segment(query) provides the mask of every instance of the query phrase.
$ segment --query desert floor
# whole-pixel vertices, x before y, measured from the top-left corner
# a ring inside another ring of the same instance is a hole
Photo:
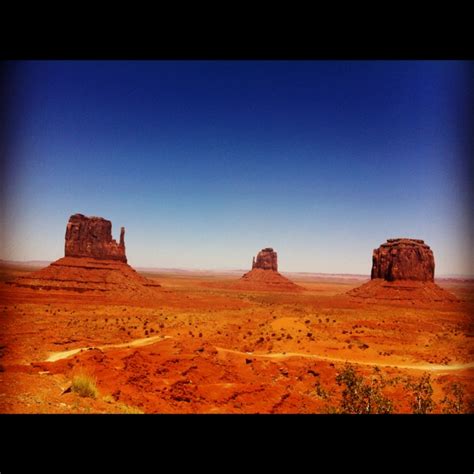
[[[383,393],[392,400],[396,413],[411,413],[413,397],[403,386],[408,377],[416,381],[425,373],[430,373],[436,412],[442,412],[443,389],[451,382],[461,382],[465,388],[466,401],[472,400],[474,389],[474,283],[470,281],[438,281],[439,285],[455,294],[462,301],[457,303],[431,303],[360,300],[343,294],[365,280],[319,277],[291,278],[306,291],[294,293],[286,292],[242,291],[230,288],[234,275],[145,274],[162,285],[155,297],[144,300],[129,298],[126,294],[112,300],[101,295],[63,294],[54,291],[13,288],[3,282],[33,269],[4,266],[0,271],[0,413],[331,413],[339,408],[343,389],[336,382],[336,376],[349,361],[369,380],[376,373],[396,382],[384,386]],[[95,378],[99,393],[96,398],[82,397],[70,390],[73,376],[84,373]]]

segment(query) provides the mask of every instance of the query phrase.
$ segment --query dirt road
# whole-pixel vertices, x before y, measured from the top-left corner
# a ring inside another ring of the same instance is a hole
[[[244,352],[225,348],[215,347],[220,352],[224,352],[237,354],[245,356],[250,356],[258,358],[283,359],[293,357],[297,357],[308,358],[327,361],[343,363],[347,362],[353,364],[371,366],[386,367],[437,372],[450,371],[457,371],[470,369],[474,368],[474,362],[463,364],[444,365],[432,364],[418,364],[414,365],[392,364],[344,359],[314,354],[288,352],[278,353],[258,353]]]
[[[337,358],[315,354],[289,352],[271,353],[258,353],[246,352],[219,347],[215,348],[222,353],[231,353],[249,357],[250,356],[258,358],[281,359],[285,359],[293,357],[298,357],[342,363],[347,362],[353,364],[370,366],[387,367],[435,372],[445,372],[466,370],[474,368],[474,362],[462,364],[445,365],[435,364],[392,364],[380,362],[372,362]],[[106,350],[112,348],[127,348],[147,346],[166,339],[170,339],[170,336],[152,336],[154,337],[142,338],[124,343],[78,348],[66,351],[51,353],[45,362],[55,362],[72,356],[84,350],[96,349]]]
[[[51,353],[45,361],[48,362],[55,362],[62,359],[68,358],[80,352],[85,350],[96,349],[105,350],[111,348],[117,348],[140,347],[152,344],[169,338],[169,336],[152,336],[154,337],[143,338],[137,339],[129,342],[117,344],[111,344],[107,345],[78,348],[66,351],[58,352]]]

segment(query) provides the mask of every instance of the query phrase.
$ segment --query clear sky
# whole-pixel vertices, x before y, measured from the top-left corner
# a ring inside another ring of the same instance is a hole
[[[28,61],[11,63],[7,84],[8,136],[7,170],[3,184],[2,242],[0,258],[12,260],[53,260],[63,256],[65,227],[70,215],[78,212],[112,219],[114,238],[118,239],[120,226],[125,226],[128,262],[136,266],[221,269],[228,268],[249,269],[253,255],[269,245],[279,253],[279,270],[339,273],[370,273],[372,250],[390,237],[422,238],[434,249],[437,274],[473,274],[472,247],[468,230],[465,144],[470,131],[467,125],[469,84],[468,63],[449,61]]]

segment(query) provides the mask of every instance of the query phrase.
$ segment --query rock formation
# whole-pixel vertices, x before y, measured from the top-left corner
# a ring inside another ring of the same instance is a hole
[[[373,251],[371,275],[371,281],[348,292],[350,296],[367,299],[398,301],[403,300],[416,300],[421,302],[444,301],[457,301],[456,297],[434,283],[434,273],[435,265],[433,252],[423,240],[405,238],[387,239],[389,240]]]
[[[400,238],[395,239],[389,239],[377,249],[373,250],[373,261],[371,275],[371,279],[381,278],[388,281],[404,280],[427,281],[434,281],[434,270],[435,266],[433,253],[429,246],[425,244],[423,240]]]
[[[297,285],[279,273],[278,270],[277,253],[271,248],[264,248],[258,253],[256,259],[254,256],[252,263],[252,270],[244,274],[238,281],[231,285],[234,288],[239,289],[269,291],[267,290],[287,291],[296,291],[304,289]]]
[[[71,216],[67,225],[65,237],[65,257],[59,259],[47,267],[23,277],[19,277],[9,284],[19,287],[40,290],[51,290],[81,293],[108,294],[128,298],[132,297],[153,296],[153,292],[159,284],[138,274],[134,269],[127,264],[125,249],[124,235],[125,231],[122,226],[119,244],[112,237],[112,225],[110,221],[99,217],[87,217],[81,214]]]
[[[258,253],[256,258],[257,259],[253,258],[252,269],[257,268],[261,269],[266,270],[278,271],[277,253],[273,251],[273,248],[264,248]]]
[[[124,238],[125,231],[124,227],[121,228],[120,243],[112,239],[112,225],[110,221],[100,217],[87,217],[81,214],[76,214],[71,216],[67,225],[65,239],[65,257],[91,257],[96,259],[111,260],[118,260],[126,263],[125,247]]]

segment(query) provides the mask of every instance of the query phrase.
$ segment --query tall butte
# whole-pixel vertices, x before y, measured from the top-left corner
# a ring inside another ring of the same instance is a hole
[[[264,248],[253,258],[251,271],[244,274],[233,286],[235,288],[260,290],[264,291],[268,290],[295,291],[304,289],[297,285],[282,275],[278,271],[278,262],[277,253],[271,248]]]
[[[429,246],[419,239],[397,238],[389,239],[378,248],[373,251],[372,260],[371,281],[348,292],[349,295],[361,298],[369,298],[393,300],[447,301],[457,301],[456,297],[434,283],[435,262],[433,253]]]
[[[76,214],[71,216],[66,228],[65,243],[65,257],[88,257],[103,260],[116,260],[127,263],[124,238],[125,234],[125,228],[121,227],[120,242],[118,243],[112,239],[112,222],[100,217],[87,217],[81,214]]]
[[[19,277],[11,283],[12,285],[39,290],[56,290],[70,292],[105,294],[114,294],[124,296],[136,296],[151,295],[153,289],[161,286],[152,280],[142,277],[128,264],[125,249],[125,228],[121,228],[120,240],[118,244],[112,237],[112,222],[100,217],[87,217],[81,214],[74,214],[70,218],[66,228],[65,241],[65,257],[59,259],[47,267],[23,277]]]

